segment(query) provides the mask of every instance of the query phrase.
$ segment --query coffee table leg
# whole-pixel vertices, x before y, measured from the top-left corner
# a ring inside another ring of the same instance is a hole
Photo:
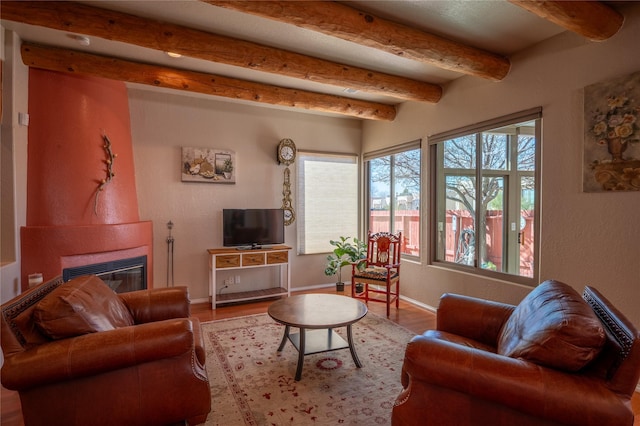
[[[350,351],[355,364],[359,368],[363,367],[357,355],[354,344],[353,339],[352,330],[352,326],[350,323],[347,327],[348,342]]]
[[[280,352],[282,351],[289,336],[290,326],[288,325],[286,325],[283,337],[279,347],[276,351]]]
[[[295,380],[298,381],[301,379],[301,375],[304,361],[305,349],[305,329],[300,327],[299,332],[299,351],[298,362],[296,371]]]

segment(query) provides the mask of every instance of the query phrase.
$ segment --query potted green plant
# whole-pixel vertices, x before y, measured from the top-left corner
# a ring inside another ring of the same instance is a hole
[[[336,283],[336,287],[337,291],[344,291],[344,283],[341,278],[341,271],[343,267],[366,257],[366,251],[367,247],[365,242],[353,237],[353,242],[349,241],[351,237],[342,237],[341,235],[340,240],[331,240],[330,244],[335,246],[334,250],[327,258],[327,263],[325,271],[325,275],[329,276],[338,275],[338,279]]]

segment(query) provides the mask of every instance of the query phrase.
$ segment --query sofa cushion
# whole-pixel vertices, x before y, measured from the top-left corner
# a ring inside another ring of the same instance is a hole
[[[133,318],[124,304],[116,294],[98,277],[94,275],[89,275],[73,279],[61,285],[40,301],[36,306],[33,314],[38,327],[48,336],[53,339],[60,339],[90,333],[109,330],[134,324]]]
[[[561,282],[550,280],[542,283],[521,301],[504,325],[500,333],[497,353],[515,358],[521,358],[542,365],[568,371],[577,371],[594,359],[601,349],[605,341],[605,332],[602,324],[589,306],[573,288]]]

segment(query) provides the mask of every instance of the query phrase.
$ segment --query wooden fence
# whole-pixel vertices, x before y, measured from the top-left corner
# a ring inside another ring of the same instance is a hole
[[[466,210],[447,210],[446,215],[445,237],[446,245],[445,257],[446,261],[462,263],[461,256],[464,252],[465,230],[467,235],[472,235],[475,239],[475,233],[469,234],[469,230],[473,231],[473,220]],[[483,267],[502,271],[503,261],[503,217],[501,211],[488,211],[486,219],[486,258]],[[403,235],[402,253],[416,256],[420,255],[420,210],[399,210],[395,212],[394,225],[395,232],[402,231]],[[520,276],[533,276],[533,212],[525,211],[522,215],[524,222],[520,237]],[[372,210],[370,215],[371,232],[389,231],[389,210]],[[522,226],[519,222],[516,226]]]

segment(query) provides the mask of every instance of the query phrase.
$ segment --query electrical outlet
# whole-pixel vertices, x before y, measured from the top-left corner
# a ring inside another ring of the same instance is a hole
[[[234,281],[233,277],[229,277],[231,278],[226,278],[224,281],[225,286],[233,285]]]

